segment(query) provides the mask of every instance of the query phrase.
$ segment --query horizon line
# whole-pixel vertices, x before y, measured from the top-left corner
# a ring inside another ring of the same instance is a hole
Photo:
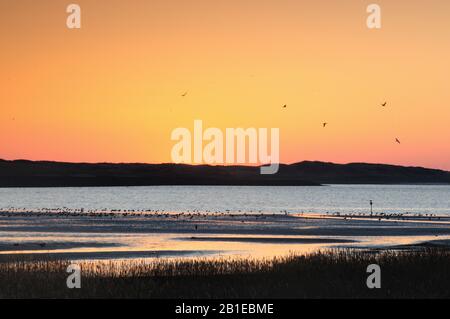
[[[76,162],[52,160],[33,160],[21,158],[13,159],[8,159],[0,158],[0,161],[9,162],[16,162],[21,161],[38,163],[41,162],[53,163],[70,164],[83,164],[96,165],[100,164],[123,165],[173,165],[198,166],[223,167],[252,167],[259,168],[259,167],[268,165],[271,163],[251,165],[247,164],[208,164],[184,163],[162,162],[157,163],[143,162],[94,162],[84,161]],[[289,166],[297,164],[306,163],[317,163],[339,165],[365,164],[370,165],[381,165],[398,167],[417,168],[436,170],[450,173],[450,170],[414,165],[405,165],[384,163],[362,162],[354,161],[356,162],[350,162],[342,163],[326,161],[316,160],[302,160],[298,161],[289,163],[272,163],[273,164],[277,164],[281,166]]]

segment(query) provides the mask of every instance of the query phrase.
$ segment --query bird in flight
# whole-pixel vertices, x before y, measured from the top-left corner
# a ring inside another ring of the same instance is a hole
[[[401,144],[400,140],[397,138],[395,139],[396,143]]]
[[[181,95],[183,97],[185,97],[186,96],[188,92],[186,92]]]
[[[384,107],[387,106],[387,102],[383,102],[385,103],[382,104],[380,105]]]
[[[325,122],[324,122],[323,124],[323,128],[324,128],[329,124]]]

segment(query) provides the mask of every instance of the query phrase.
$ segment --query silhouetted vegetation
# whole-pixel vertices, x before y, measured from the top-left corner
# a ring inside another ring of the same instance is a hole
[[[441,249],[424,249],[419,251],[385,251],[381,252],[350,250],[333,250],[298,256],[294,255],[267,260],[235,259],[208,260],[204,259],[194,260],[114,261],[84,262],[80,264],[82,269],[82,289],[67,289],[66,282],[68,261],[15,261],[8,257],[0,258],[0,297],[5,298],[174,298],[379,298],[450,298],[450,251]],[[368,265],[375,263],[381,266],[382,289],[367,289],[366,281],[368,274],[366,270]]]

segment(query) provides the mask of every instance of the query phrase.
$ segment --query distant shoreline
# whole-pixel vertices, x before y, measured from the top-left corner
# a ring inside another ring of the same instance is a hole
[[[103,163],[90,164],[86,163],[72,163],[22,160],[10,161],[0,160],[0,187],[85,187],[148,186],[321,186],[329,184],[342,184],[405,185],[450,185],[450,172],[446,171],[419,167],[410,167],[380,164],[355,163],[347,164],[340,164],[306,161],[293,164],[281,164],[278,173],[273,175],[261,175],[259,166],[220,166],[173,164],[151,164],[123,163],[119,164]]]

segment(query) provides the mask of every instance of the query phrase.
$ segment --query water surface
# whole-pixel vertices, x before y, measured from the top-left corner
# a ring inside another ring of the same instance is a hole
[[[450,185],[330,185],[321,187],[315,187],[303,186],[299,187],[235,186],[160,186],[136,187],[36,188],[0,188],[0,208],[10,207],[34,209],[67,207],[73,209],[81,208],[88,209],[109,209],[160,210],[178,212],[198,210],[216,212],[236,211],[249,212],[278,212],[286,210],[293,213],[306,212],[327,213],[325,212],[358,213],[369,212],[369,199],[374,201],[374,211],[380,213],[417,213],[450,214]]]

